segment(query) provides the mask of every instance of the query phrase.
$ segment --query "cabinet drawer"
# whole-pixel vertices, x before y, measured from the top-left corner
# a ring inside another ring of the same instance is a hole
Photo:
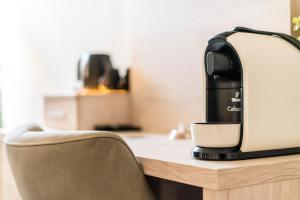
[[[73,130],[77,129],[77,102],[75,97],[65,97],[63,98],[59,97],[45,97],[44,100],[44,121],[46,126],[61,129],[66,129]]]

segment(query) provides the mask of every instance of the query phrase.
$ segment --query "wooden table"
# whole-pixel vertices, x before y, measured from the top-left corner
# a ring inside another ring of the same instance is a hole
[[[129,145],[140,162],[146,175],[178,184],[180,189],[180,184],[198,189],[202,195],[199,199],[210,200],[291,200],[300,200],[300,155],[294,155],[238,161],[204,161],[192,159],[191,154],[192,144],[191,139],[176,140],[172,141],[168,140],[166,136],[160,135],[133,135],[121,135]]]

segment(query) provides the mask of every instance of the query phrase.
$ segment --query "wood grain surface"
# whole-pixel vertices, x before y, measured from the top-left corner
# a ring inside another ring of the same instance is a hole
[[[145,174],[166,179],[189,184],[214,190],[221,190],[256,185],[300,178],[300,155],[294,155],[274,157],[237,161],[210,161],[194,160],[191,155],[192,144],[191,139],[187,139],[170,141],[165,135],[145,135],[135,136],[129,135],[127,136],[123,135],[123,137],[132,149],[134,153],[141,163],[143,167]]]
[[[300,200],[300,179],[292,179],[294,180],[289,180],[270,183],[256,185],[245,187],[226,190],[215,191],[206,189],[203,190],[203,200]]]

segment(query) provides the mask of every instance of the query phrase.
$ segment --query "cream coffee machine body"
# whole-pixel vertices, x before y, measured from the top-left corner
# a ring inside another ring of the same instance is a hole
[[[200,123],[191,124],[193,142],[195,146],[192,153],[194,158],[208,160],[232,160],[253,158],[300,153],[300,43],[294,38],[285,34],[253,30],[237,26],[233,31],[221,33],[210,40],[205,52],[202,77],[205,82],[204,92],[206,96],[205,101],[206,108],[202,110],[203,118]]]

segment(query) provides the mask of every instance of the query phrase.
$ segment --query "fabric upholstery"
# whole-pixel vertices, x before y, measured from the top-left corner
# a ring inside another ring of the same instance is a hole
[[[152,192],[147,183],[143,173],[133,154],[123,139],[117,135],[112,133],[95,131],[65,132],[45,132],[40,129],[33,129],[29,126],[23,129],[23,134],[13,134],[5,139],[8,157],[18,188],[23,200],[151,200],[155,199]]]

